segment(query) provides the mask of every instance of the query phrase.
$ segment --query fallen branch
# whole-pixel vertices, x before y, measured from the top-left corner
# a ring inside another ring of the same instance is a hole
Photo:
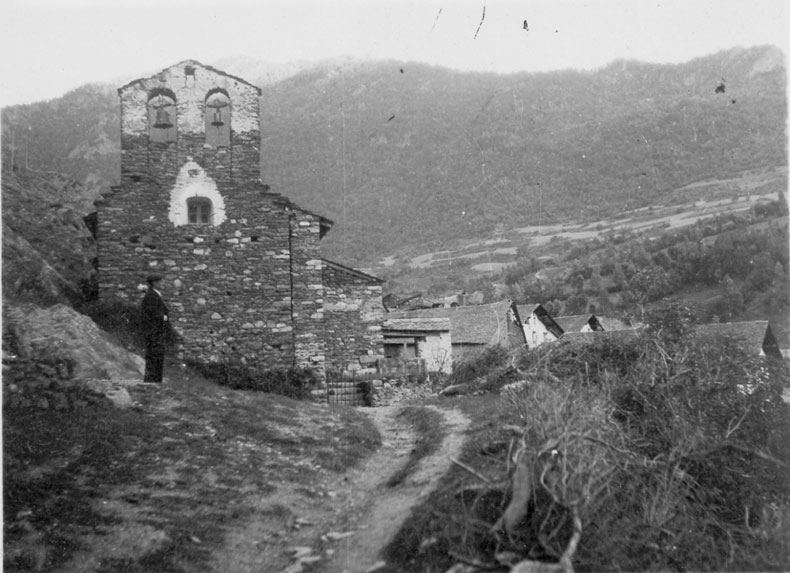
[[[468,472],[474,475],[483,481],[491,485],[495,485],[492,481],[475,470],[469,466],[451,456],[449,456],[450,461]]]
[[[573,573],[574,571],[572,563],[572,558],[576,551],[581,537],[582,529],[582,525],[577,506],[575,505],[571,507],[573,526],[573,533],[565,551],[559,559],[559,563],[562,569],[563,573]]]
[[[460,562],[482,570],[492,571],[501,569],[501,566],[497,564],[486,563],[473,558],[464,556],[454,551],[451,550],[447,552],[452,558]]]

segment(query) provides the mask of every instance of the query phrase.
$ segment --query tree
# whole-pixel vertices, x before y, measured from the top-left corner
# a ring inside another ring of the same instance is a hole
[[[588,306],[588,299],[582,292],[569,297],[565,303],[565,312],[572,315],[586,313]]]
[[[626,298],[630,299],[631,303],[637,303],[644,318],[645,304],[659,299],[670,293],[672,289],[672,281],[670,275],[662,268],[656,265],[651,266],[641,269],[628,281]]]
[[[742,313],[744,309],[744,298],[740,288],[728,275],[722,280],[722,284],[724,291],[725,313],[719,317],[723,318],[727,321],[731,321]]]
[[[627,280],[625,274],[621,265],[616,263],[614,266],[612,280],[615,286],[620,290],[626,286]]]

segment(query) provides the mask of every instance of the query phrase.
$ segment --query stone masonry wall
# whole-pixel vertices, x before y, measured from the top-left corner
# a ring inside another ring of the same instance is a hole
[[[241,80],[200,65],[196,62],[187,61],[170,67],[152,77],[137,80],[119,89],[121,105],[121,144],[122,150],[121,185],[140,177],[169,180],[189,157],[199,162],[219,184],[234,180],[256,182],[260,177],[260,132],[259,89]],[[205,129],[206,97],[213,89],[221,89],[227,93],[231,103],[231,144],[227,147],[213,147],[206,144]],[[178,135],[176,141],[165,143],[151,143],[149,148],[148,134],[149,130],[148,100],[158,90],[166,90],[174,95],[176,100],[174,121]],[[192,75],[186,74],[191,67]]]
[[[120,90],[122,114],[122,151],[121,184],[97,203],[100,296],[139,304],[142,295],[137,288],[151,272],[163,275],[162,292],[171,311],[171,321],[183,336],[183,358],[195,361],[245,364],[256,369],[309,366],[323,375],[324,344],[320,337],[323,301],[318,217],[298,208],[259,183],[259,91],[242,80],[196,65],[189,76],[181,63],[153,77],[133,82]],[[224,208],[220,225],[176,225],[169,217],[175,181],[194,175],[220,195]],[[152,89],[167,89],[176,95],[177,140],[158,144],[149,140],[147,103]],[[213,147],[205,145],[205,94],[218,86],[228,93],[232,106],[230,147]]]
[[[158,217],[152,221],[145,213],[137,220],[114,206],[127,204],[129,197],[109,197],[100,208],[99,241],[99,274],[101,297],[118,297],[138,305],[142,295],[136,288],[153,272],[164,275],[163,294],[171,311],[173,324],[183,333],[185,358],[204,362],[241,362],[263,368],[310,366],[323,373],[322,348],[314,336],[308,337],[313,346],[295,336],[320,331],[315,313],[294,317],[292,292],[297,293],[300,308],[322,308],[321,290],[315,286],[316,264],[292,265],[291,252],[314,253],[317,235],[295,223],[293,214],[274,204],[271,197],[264,195],[244,210],[249,216],[237,219],[232,216],[238,209],[238,198],[228,201],[229,220],[217,227],[205,225],[176,227]]]
[[[290,219],[291,247],[292,305],[292,317],[294,332],[295,365],[304,368],[311,368],[323,374],[326,348],[325,341],[321,335],[324,317],[323,306],[324,302],[323,269],[323,262],[320,256],[320,222],[317,216],[304,212],[295,211]]]
[[[359,375],[378,373],[378,361],[384,358],[382,329],[383,311],[381,281],[324,260],[323,282],[324,286],[324,338],[326,342],[326,368]]]

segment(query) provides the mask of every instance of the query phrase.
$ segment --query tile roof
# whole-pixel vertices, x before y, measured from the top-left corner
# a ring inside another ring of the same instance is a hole
[[[767,320],[753,321],[703,324],[697,326],[697,332],[704,334],[711,334],[728,336],[737,338],[744,342],[749,350],[755,354],[760,354],[761,351],[775,355],[778,351],[778,347]]]
[[[486,345],[506,342],[508,337],[508,311],[512,305],[512,301],[500,301],[493,304],[462,306],[447,308],[436,308],[420,310],[390,313],[388,316],[392,318],[449,318],[451,325],[452,344],[479,344]]]

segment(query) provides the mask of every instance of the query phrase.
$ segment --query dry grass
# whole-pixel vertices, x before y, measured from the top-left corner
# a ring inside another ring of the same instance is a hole
[[[185,571],[208,570],[212,552],[224,544],[227,532],[244,524],[252,506],[285,484],[318,497],[327,473],[341,472],[369,455],[381,442],[377,431],[367,417],[349,409],[334,409],[259,392],[231,391],[189,372],[167,367],[168,383],[132,390],[137,407],[119,411],[108,404],[88,406],[79,411],[27,408],[3,410],[5,571],[25,571],[40,565],[52,571],[76,556],[87,559],[101,553],[97,547],[110,542],[118,527],[160,537],[155,549],[130,556],[103,555],[90,571]],[[286,527],[293,515],[274,511],[269,518],[273,532]]]
[[[666,341],[649,333],[644,338],[587,346],[559,345],[525,357],[517,364],[526,382],[500,396],[488,395],[451,400],[465,409],[475,422],[459,466],[447,475],[439,490],[413,514],[387,551],[394,571],[444,571],[457,562],[472,563],[485,570],[504,571],[520,560],[559,562],[564,570],[786,570],[790,560],[790,488],[790,409],[778,397],[788,371],[748,357],[734,341],[682,337]],[[743,393],[743,380],[760,380],[751,394]]]

